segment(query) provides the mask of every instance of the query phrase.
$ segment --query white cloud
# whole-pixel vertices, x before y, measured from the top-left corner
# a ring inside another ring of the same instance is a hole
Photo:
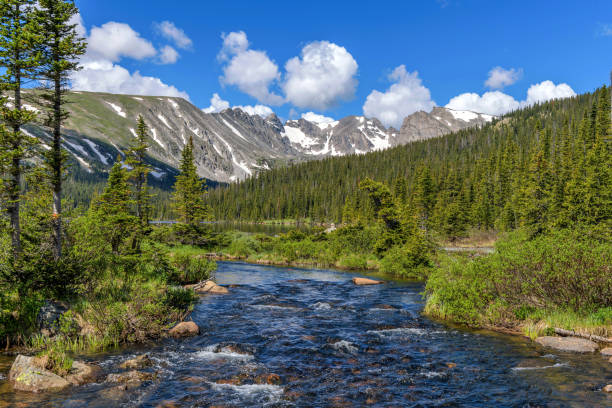
[[[77,13],[73,15],[69,21],[69,24],[76,25],[75,29],[78,35],[83,38],[87,36],[87,32],[85,27],[84,22],[80,13]]]
[[[498,91],[494,91],[492,92],[487,92],[481,96],[475,93],[465,93],[452,98],[446,106],[447,108],[457,110],[465,110],[492,115],[498,116],[517,109],[520,107],[520,103],[511,96]]]
[[[266,117],[275,112],[269,107],[264,105],[256,104],[258,105],[252,106],[235,106],[232,108],[238,108],[250,115],[258,115],[265,118]]]
[[[172,47],[168,45],[165,45],[160,51],[159,59],[162,64],[172,64],[176,63],[179,57],[179,53]]]
[[[226,62],[223,71],[224,75],[220,79],[222,84],[238,86],[237,87],[243,92],[253,97],[261,102],[274,105],[278,105],[283,103],[283,98],[275,93],[270,91],[270,86],[281,78],[278,70],[278,66],[268,57],[264,51],[250,50],[247,38],[245,32],[234,32],[227,35],[223,35],[224,42],[223,47],[219,55],[219,59]]]
[[[612,24],[603,24],[601,25],[600,26],[600,30],[599,35],[604,36],[612,36]]]
[[[533,85],[528,89],[526,100],[519,102],[511,96],[503,93],[499,91],[487,92],[481,96],[474,93],[465,93],[455,97],[450,100],[446,107],[451,109],[460,110],[466,110],[498,116],[520,108],[532,105],[535,103],[542,103],[550,100],[575,96],[576,94],[570,86],[564,83],[556,85],[551,81],[545,81]]]
[[[540,102],[544,102],[550,100],[571,97],[577,95],[568,84],[564,83],[557,85],[555,85],[552,81],[549,80],[530,86],[527,93],[527,98],[524,104],[529,105]]]
[[[154,25],[159,33],[167,39],[173,41],[176,46],[182,49],[189,49],[193,44],[192,40],[187,36],[183,30],[177,27],[173,22],[167,21],[162,22]]]
[[[389,76],[389,80],[394,83],[383,93],[376,90],[372,91],[367,98],[363,108],[364,115],[370,117],[376,117],[386,126],[401,127],[404,118],[413,113],[421,110],[429,112],[435,106],[435,102],[431,99],[431,95],[429,89],[422,85],[422,81],[418,76],[418,72],[408,73],[404,65],[399,65]]]
[[[238,108],[250,115],[258,115],[264,117],[266,117],[275,112],[269,107],[264,105],[263,105],[258,104],[254,106],[247,105],[241,106],[233,106],[231,109]],[[229,108],[230,104],[228,101],[224,100],[216,93],[214,93],[210,101],[210,106],[206,108],[202,109],[205,113],[217,113]]]
[[[521,78],[523,73],[522,69],[505,69],[499,66],[492,69],[489,73],[488,79],[485,82],[485,86],[491,89],[502,89],[515,83]]]
[[[132,73],[117,63],[123,57],[139,59],[155,56],[157,52],[150,42],[144,39],[127,24],[110,22],[98,27],[93,27],[90,35],[87,39],[89,44],[87,53],[81,60],[82,69],[71,74],[71,88],[75,90],[124,94],[182,97],[189,100],[188,94],[171,85],[166,84],[158,78],[142,75],[137,71]],[[71,23],[76,25],[77,32],[85,38],[88,34],[81,17],[78,13],[72,18]],[[164,47],[160,56],[160,62],[172,63],[174,59],[179,57]]]
[[[206,108],[202,109],[205,113],[215,113],[220,112],[228,108],[229,108],[230,104],[229,102],[222,99],[218,94],[219,93],[214,93],[210,101],[210,106]]]
[[[300,108],[310,108],[322,110],[328,109],[343,100],[348,100],[353,97],[358,82],[355,77],[359,65],[352,56],[345,48],[327,41],[311,42],[302,49],[301,56],[290,59],[285,65],[286,73],[285,81],[282,86],[288,101]]]
[[[139,60],[155,56],[158,53],[150,42],[143,38],[127,24],[114,22],[108,22],[99,27],[92,27],[88,42],[88,56],[95,58],[101,58],[113,62],[117,62],[123,57],[127,57]]]
[[[106,60],[90,60],[82,63],[84,69],[74,72],[71,78],[72,84],[72,88],[76,90],[96,92],[104,92],[122,94],[181,97],[189,100],[187,93],[180,91],[173,86],[165,84],[158,78],[147,76],[142,76],[138,71],[131,73],[123,67]]]
[[[326,124],[331,123],[335,121],[333,118],[311,112],[306,112],[301,115],[302,118],[310,122],[316,123],[319,124]]]

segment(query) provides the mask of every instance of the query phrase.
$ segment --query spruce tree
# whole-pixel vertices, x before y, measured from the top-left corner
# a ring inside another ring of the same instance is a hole
[[[130,178],[134,187],[134,198],[136,210],[136,215],[140,222],[141,226],[146,227],[149,221],[150,205],[150,197],[147,179],[152,167],[145,161],[147,151],[149,147],[148,138],[148,127],[145,122],[143,117],[139,114],[136,135],[136,139],[130,144],[130,148],[126,153],[126,164],[131,167]]]
[[[5,69],[0,79],[0,89],[4,94],[8,93],[11,97],[2,99],[1,116],[7,127],[0,135],[0,153],[1,159],[6,165],[3,176],[3,192],[6,196],[5,205],[10,221],[12,256],[17,259],[21,251],[20,202],[22,192],[20,184],[22,180],[24,159],[33,153],[37,140],[22,131],[22,126],[33,121],[36,115],[31,111],[24,109],[22,89],[25,83],[35,78],[40,65],[40,55],[38,48],[41,38],[36,27],[33,11],[36,2],[32,0],[0,0],[0,65]]]
[[[103,192],[92,205],[92,209],[97,218],[100,227],[111,246],[113,254],[119,255],[121,246],[132,235],[136,223],[136,219],[130,212],[133,202],[131,199],[131,193],[128,182],[128,174],[121,161],[121,157],[119,156],[110,171],[106,187]]]
[[[205,181],[200,179],[197,174],[197,169],[194,162],[193,147],[193,139],[191,136],[188,143],[183,150],[179,168],[180,173],[177,177],[174,185],[172,198],[175,210],[179,217],[179,221],[192,226],[208,219],[210,215],[209,208],[205,201],[206,189],[206,185]]]
[[[61,147],[61,130],[62,122],[68,118],[68,112],[62,108],[66,101],[66,95],[69,89],[68,84],[70,74],[79,69],[78,58],[86,52],[86,42],[77,34],[76,25],[70,23],[72,17],[77,14],[78,10],[72,0],[39,0],[40,8],[36,10],[36,22],[40,29],[40,33],[43,39],[42,50],[42,61],[43,67],[40,78],[49,88],[43,95],[43,104],[48,110],[47,125],[52,128],[53,142],[46,158],[46,163],[53,188],[54,252],[56,259],[60,259],[62,252],[62,213],[61,202],[65,155]]]

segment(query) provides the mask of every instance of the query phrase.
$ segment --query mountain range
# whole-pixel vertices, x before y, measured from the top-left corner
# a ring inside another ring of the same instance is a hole
[[[492,120],[492,116],[466,111],[457,111],[436,106],[430,113],[420,111],[406,117],[400,129],[386,128],[378,119],[359,116],[350,116],[337,120],[322,119],[318,121],[302,119],[283,122],[274,114],[264,117],[249,114],[239,108],[227,109],[217,113],[206,113],[183,98],[170,97],[134,96],[84,92],[72,92],[69,97],[70,102],[67,107],[70,115],[64,126],[64,147],[85,172],[106,172],[135,136],[136,121],[139,115],[143,116],[150,130],[151,141],[150,154],[153,167],[152,176],[161,180],[176,172],[182,150],[189,138],[193,138],[196,163],[200,176],[223,183],[241,180],[262,170],[325,157],[366,153],[412,142],[441,136],[468,127],[481,126]],[[49,135],[42,126],[30,126],[25,129],[43,140],[43,147],[48,148]]]

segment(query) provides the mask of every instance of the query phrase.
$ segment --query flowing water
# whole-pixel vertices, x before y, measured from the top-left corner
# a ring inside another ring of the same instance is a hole
[[[599,355],[580,356],[546,350],[522,338],[450,327],[421,317],[423,285],[406,282],[391,282],[380,286],[358,287],[349,282],[353,275],[334,271],[278,268],[235,263],[219,263],[218,283],[232,285],[230,294],[205,296],[190,317],[201,327],[202,335],[181,341],[167,340],[158,345],[118,351],[112,354],[90,356],[90,360],[101,365],[106,373],[118,372],[121,361],[147,351],[156,364],[148,370],[158,372],[158,379],[129,390],[119,390],[110,384],[92,384],[55,394],[35,395],[12,392],[5,381],[0,387],[0,406],[31,407],[112,407],[116,406],[167,407],[581,407],[611,407],[612,397],[600,391],[603,386],[612,382],[612,365]],[[0,382],[6,377],[10,361],[0,361]]]

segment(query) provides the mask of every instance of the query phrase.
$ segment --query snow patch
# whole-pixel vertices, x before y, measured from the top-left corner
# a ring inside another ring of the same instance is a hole
[[[136,129],[131,128],[129,129],[132,134],[135,138],[138,138],[138,136],[135,130]]]
[[[221,118],[222,120],[228,128],[229,127],[232,131],[232,132],[241,138],[246,141],[247,139],[235,128],[228,122],[223,118]]]
[[[479,115],[476,113],[469,111],[461,111],[449,109],[447,110],[452,114],[455,119],[460,120],[467,122],[469,122],[473,120],[478,119]]]
[[[157,134],[157,130],[154,128],[151,129],[152,135],[153,140],[163,148],[165,149],[166,148],[165,146],[158,137]]]
[[[98,157],[103,164],[108,165],[108,160],[106,156],[101,153],[98,149],[98,146],[93,142],[86,138],[83,138],[83,141],[87,143],[91,149],[95,152]]]
[[[65,139],[64,138],[64,143],[71,147],[80,153],[85,156],[89,156],[89,155],[85,149],[80,145],[73,143]]]
[[[124,118],[128,117],[126,116],[128,115],[124,112],[123,111],[121,107],[117,105],[110,102],[106,102],[118,115]]]
[[[164,177],[166,173],[165,172],[157,171],[151,171],[150,174],[155,177],[155,178],[160,179]]]
[[[309,148],[313,145],[317,144],[317,141],[311,138],[304,133],[301,129],[294,127],[288,126],[284,126],[284,133],[281,133],[281,136],[285,136],[289,139],[291,143],[300,145],[305,148]]]
[[[157,116],[159,120],[163,122],[165,126],[169,128],[170,130],[174,130],[173,129],[170,125],[167,120],[163,115],[159,114]]]
[[[137,97],[131,97],[134,99],[139,101],[143,101],[143,98]]]

